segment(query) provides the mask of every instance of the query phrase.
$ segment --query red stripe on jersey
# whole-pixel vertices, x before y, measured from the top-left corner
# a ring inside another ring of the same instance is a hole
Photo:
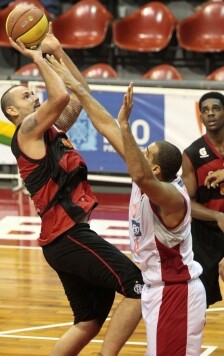
[[[178,283],[185,282],[191,279],[190,272],[189,274],[188,266],[183,263],[181,254],[180,253],[180,244],[178,244],[171,248],[164,245],[159,241],[157,237],[155,237],[157,248],[159,252],[161,263],[161,270],[162,280],[163,282],[172,283]]]
[[[157,356],[171,355],[182,356],[186,356],[187,334],[187,318],[188,296],[188,283],[182,284],[176,284],[165,286],[163,292],[162,303],[160,307],[157,330]]]

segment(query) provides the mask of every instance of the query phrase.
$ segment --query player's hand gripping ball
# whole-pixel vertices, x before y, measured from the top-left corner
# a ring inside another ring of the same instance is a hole
[[[41,42],[44,38],[48,30],[48,20],[46,16],[42,10],[38,8],[33,5],[25,4],[20,4],[13,9],[8,16],[6,22],[6,31],[9,37],[11,37],[16,43],[20,39],[27,48],[36,48]]]

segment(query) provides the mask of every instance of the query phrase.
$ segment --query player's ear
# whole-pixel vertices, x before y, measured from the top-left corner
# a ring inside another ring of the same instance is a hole
[[[155,176],[159,176],[161,174],[161,170],[160,166],[156,164],[152,164],[152,169],[153,173]]]
[[[16,106],[11,105],[7,107],[6,108],[6,112],[9,116],[13,117],[18,116],[18,112],[16,108],[14,107]]]
[[[7,114],[11,115],[15,109],[16,108],[12,105],[8,106],[7,105],[6,110]]]

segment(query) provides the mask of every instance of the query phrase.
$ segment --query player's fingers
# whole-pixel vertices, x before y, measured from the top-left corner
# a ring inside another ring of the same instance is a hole
[[[54,55],[51,55],[47,54],[46,57],[47,60],[54,65],[56,66],[60,63],[55,59]]]
[[[53,32],[52,23],[50,20],[48,28],[48,34],[52,34]]]

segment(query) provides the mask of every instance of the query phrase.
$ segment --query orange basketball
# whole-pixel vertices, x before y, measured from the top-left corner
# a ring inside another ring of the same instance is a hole
[[[15,41],[21,40],[27,48],[36,47],[42,41],[46,34],[48,30],[48,21],[46,16],[42,10],[32,5],[21,4],[15,7],[10,13],[7,18],[6,23],[6,31],[9,37],[10,37]]]

